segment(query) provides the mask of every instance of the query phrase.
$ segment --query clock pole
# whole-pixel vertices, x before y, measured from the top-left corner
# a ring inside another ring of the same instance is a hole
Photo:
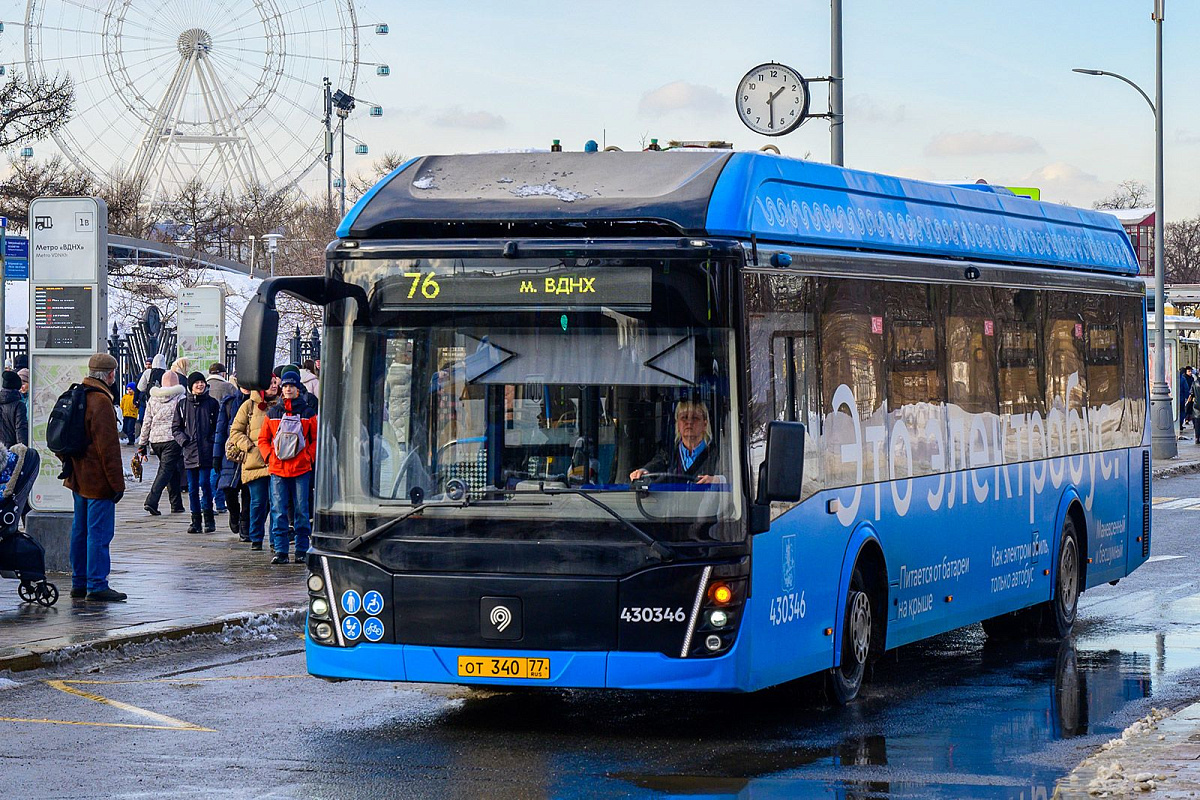
[[[831,147],[831,164],[844,167],[843,92],[842,12],[842,0],[831,0],[831,59],[829,91]]]

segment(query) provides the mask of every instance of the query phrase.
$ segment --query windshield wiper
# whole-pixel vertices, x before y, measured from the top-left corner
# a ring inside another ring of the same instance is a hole
[[[467,496],[459,500],[441,501],[431,501],[418,504],[403,514],[387,521],[349,540],[346,552],[353,552],[386,533],[400,523],[428,508],[450,507],[455,508],[464,508],[469,506],[496,505],[512,506],[522,504],[515,504],[510,501],[474,500]]]
[[[673,548],[658,540],[635,525],[606,504],[598,500],[585,490],[568,488],[546,488],[543,482],[539,481],[537,490],[544,495],[575,495],[583,498],[607,513],[631,531],[640,539],[646,543],[662,558],[668,560],[675,559],[678,555]]]
[[[430,507],[466,507],[469,503],[468,498],[456,501],[433,501],[426,503],[420,503],[405,513],[379,525],[350,540],[347,545],[346,552],[352,552],[367,544],[390,530],[401,522]]]

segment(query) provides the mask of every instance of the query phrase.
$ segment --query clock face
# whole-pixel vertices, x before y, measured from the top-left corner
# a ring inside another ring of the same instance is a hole
[[[794,70],[781,64],[767,63],[758,66],[748,72],[739,83],[736,96],[736,102],[739,115],[746,126],[756,133],[769,136],[777,136],[789,132],[803,122],[807,114],[809,99],[806,81]]]

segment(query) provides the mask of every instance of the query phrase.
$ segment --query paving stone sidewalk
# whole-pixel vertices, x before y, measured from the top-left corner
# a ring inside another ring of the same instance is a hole
[[[1155,459],[1152,464],[1152,474],[1154,478],[1159,479],[1185,474],[1200,472],[1200,445],[1196,444],[1189,429],[1189,434],[1184,439],[1178,440],[1178,455],[1171,459]]]
[[[305,568],[299,564],[270,565],[270,547],[254,553],[228,529],[228,514],[216,516],[217,533],[192,535],[185,532],[191,517],[186,513],[151,517],[142,509],[158,463],[152,458],[146,465],[143,483],[132,481],[116,513],[116,533],[111,548],[112,561],[111,586],[130,595],[125,603],[101,603],[70,599],[70,575],[53,573],[49,578],[60,590],[60,599],[52,609],[21,602],[17,594],[18,581],[0,579],[0,670],[30,668],[45,654],[73,645],[93,643],[103,644],[203,628],[223,618],[303,607]],[[131,459],[133,448],[122,447],[124,461]],[[164,496],[161,506],[164,510],[170,506]]]

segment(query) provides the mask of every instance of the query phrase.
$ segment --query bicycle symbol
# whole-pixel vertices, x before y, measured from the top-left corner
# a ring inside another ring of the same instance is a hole
[[[363,635],[369,641],[376,642],[383,638],[384,631],[384,627],[381,621],[372,617],[363,624]]]

